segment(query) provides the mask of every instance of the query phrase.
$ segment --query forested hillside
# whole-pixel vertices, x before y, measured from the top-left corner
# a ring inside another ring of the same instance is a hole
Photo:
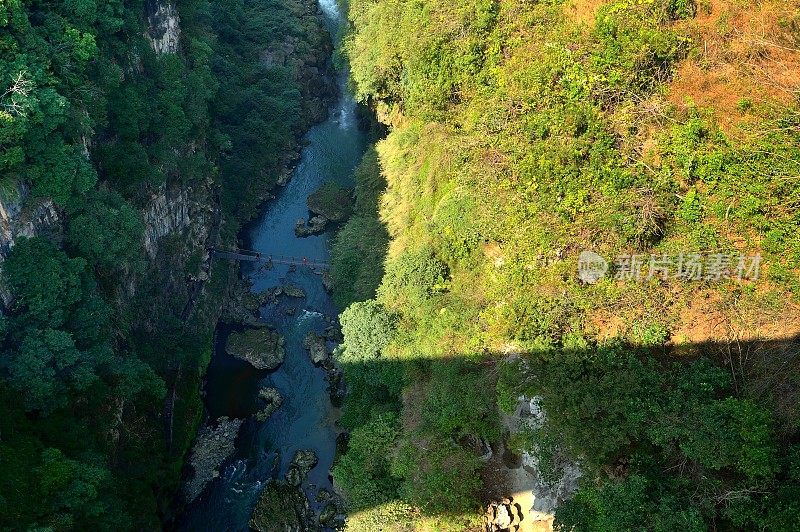
[[[13,530],[158,530],[179,484],[182,462],[201,416],[200,381],[210,355],[213,327],[232,275],[229,265],[210,261],[209,246],[234,243],[236,234],[297,154],[299,136],[322,115],[330,88],[324,77],[330,46],[316,3],[290,0],[208,2],[204,0],[66,0],[4,0],[0,2],[0,203],[2,207],[2,270],[4,306],[0,336],[0,528]]]
[[[556,510],[554,527],[565,530],[791,530],[800,529],[800,434],[798,361],[800,241],[800,7],[795,1],[679,0],[350,0],[350,31],[343,46],[358,98],[372,107],[391,132],[366,157],[356,176],[357,209],[334,243],[333,280],[347,308],[341,317],[346,342],[337,354],[352,392],[345,401],[343,423],[352,431],[347,453],[337,463],[332,474],[349,499],[352,530],[463,530],[475,525],[486,502],[517,490],[511,479],[491,475],[497,460],[485,457],[486,445],[534,458],[541,482],[557,485],[571,463],[581,470],[576,492]],[[521,396],[538,399],[547,419],[509,433],[507,422]],[[595,252],[610,266],[604,277],[578,277],[581,251]]]

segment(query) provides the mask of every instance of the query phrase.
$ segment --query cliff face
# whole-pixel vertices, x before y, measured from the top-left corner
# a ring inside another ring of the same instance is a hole
[[[188,186],[162,187],[153,193],[143,213],[145,227],[143,239],[148,265],[144,273],[133,277],[128,284],[126,296],[135,298],[141,325],[148,330],[157,329],[161,320],[169,316],[182,320],[187,319],[203,294],[204,287],[210,276],[212,259],[209,250],[218,244],[221,214],[213,184],[210,179],[204,183]],[[210,328],[213,316],[207,316],[204,320]]]
[[[67,310],[80,319],[68,320],[56,332],[66,345],[72,337],[84,380],[77,385],[54,354],[18,378],[7,369],[6,360],[21,361],[28,353],[21,347],[25,339],[38,340],[42,332],[19,321],[5,338],[0,366],[0,405],[4,447],[18,449],[20,477],[8,476],[0,485],[0,498],[20,508],[18,517],[0,513],[0,529],[50,525],[64,513],[59,501],[24,500],[49,476],[38,450],[52,445],[77,467],[83,456],[92,456],[91,470],[104,466],[104,485],[89,502],[109,515],[69,514],[78,529],[115,528],[107,523],[119,518],[121,529],[156,529],[158,518],[169,519],[171,501],[180,481],[178,473],[203,415],[202,377],[212,351],[214,326],[236,277],[236,264],[212,260],[210,248],[232,246],[241,223],[258,209],[238,209],[239,202],[259,203],[294,160],[305,127],[325,116],[324,93],[334,92],[328,79],[330,46],[313,0],[281,0],[279,4],[237,1],[276,23],[255,29],[228,14],[230,3],[204,3],[186,11],[177,0],[147,0],[97,14],[95,23],[57,3],[22,5],[12,23],[2,24],[14,43],[1,51],[2,59],[55,81],[43,91],[20,77],[19,101],[41,102],[42,123],[53,129],[42,134],[40,123],[30,120],[30,135],[20,119],[19,160],[4,159],[21,181],[0,191],[0,268],[24,237],[44,237],[42,254],[60,261],[81,258],[80,301]],[[10,441],[7,426],[28,413],[16,394],[26,394],[30,377],[64,388],[81,408],[57,411],[58,418],[87,432],[61,438],[59,425],[37,415]],[[262,69],[268,79],[252,98],[251,69],[266,48],[280,50],[282,68]],[[14,308],[12,319],[29,311],[6,290],[0,286],[0,312]],[[80,25],[80,45],[65,52],[58,38]],[[229,93],[246,100],[247,109],[219,104]],[[240,150],[227,147],[248,119]],[[49,294],[48,305],[61,310],[62,294]],[[11,100],[0,86],[3,107],[22,104]],[[88,375],[105,385],[87,390]],[[292,121],[272,109],[292,109]],[[260,138],[259,150],[247,151],[253,138]],[[220,57],[230,61],[226,68],[219,67]],[[95,360],[108,355],[113,364]],[[189,53],[189,42],[201,52]],[[308,32],[309,40],[295,38]]]
[[[180,36],[181,32],[180,25],[180,20],[177,8],[173,0],[148,0],[146,7],[146,13],[148,26],[146,36],[152,47],[157,54],[162,54],[177,53],[179,49]]]
[[[59,230],[59,214],[51,200],[40,200],[28,202],[29,196],[29,187],[23,183],[17,183],[15,188],[7,198],[0,197],[0,267],[19,238],[37,236],[53,230]],[[5,307],[10,303],[12,296],[4,287],[0,286],[0,299]]]
[[[172,235],[180,236],[184,245],[182,252],[187,255],[203,253],[203,263],[208,260],[207,248],[214,245],[215,234],[220,214],[213,196],[213,183],[209,180],[205,183],[191,187],[181,186],[168,187],[163,186],[153,193],[147,206],[143,211],[143,218],[145,225],[143,244],[148,257],[152,261],[157,257],[161,240]]]

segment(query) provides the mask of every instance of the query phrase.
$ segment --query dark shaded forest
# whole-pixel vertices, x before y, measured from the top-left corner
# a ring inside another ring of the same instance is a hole
[[[24,190],[23,215],[45,204],[57,220],[31,238],[19,235],[3,266],[3,285],[11,296],[0,327],[0,529],[153,530],[167,515],[180,479],[182,462],[202,414],[200,379],[209,359],[214,320],[232,275],[228,265],[210,264],[206,248],[221,241],[230,243],[296,154],[300,135],[319,114],[307,106],[321,80],[303,78],[296,64],[317,61],[321,76],[330,48],[314,2],[236,0],[224,3],[193,0],[170,2],[107,0],[30,1],[12,0],[0,4],[0,180],[5,202]],[[150,255],[146,240],[166,221],[146,215],[157,197],[188,197],[191,208],[205,212],[204,232],[170,235],[158,241],[158,250]],[[156,27],[171,15],[179,22],[179,37],[167,51],[154,45],[165,31]],[[265,48],[284,48],[282,61],[263,61]]]

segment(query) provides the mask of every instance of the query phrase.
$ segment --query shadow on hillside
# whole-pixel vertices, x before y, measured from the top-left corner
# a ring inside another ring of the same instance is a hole
[[[391,519],[403,520],[412,505],[421,509],[421,514],[472,530],[469,518],[480,508],[509,497],[521,520],[520,532],[532,531],[531,522],[545,517],[574,490],[578,477],[569,480],[544,478],[518,452],[520,441],[510,441],[510,431],[519,428],[522,417],[535,421],[534,407],[518,398],[541,396],[541,406],[559,427],[578,426],[565,441],[591,452],[606,452],[609,463],[605,474],[620,479],[627,475],[628,456],[637,443],[636,437],[622,434],[616,449],[611,444],[626,421],[625,405],[649,404],[673,393],[673,404],[694,393],[692,386],[704,386],[709,373],[698,371],[694,381],[690,370],[703,360],[713,361],[723,379],[716,383],[710,400],[732,397],[748,398],[774,411],[776,436],[782,441],[790,440],[800,421],[797,407],[800,396],[800,336],[783,339],[697,343],[651,348],[614,342],[582,349],[554,349],[545,351],[432,358],[423,356],[403,361],[380,359],[342,365],[348,392],[338,424],[349,436],[339,437],[332,473],[336,488],[354,496],[349,518],[355,527],[373,526],[377,518],[391,531]],[[286,471],[277,469],[254,471],[250,484],[262,487],[232,502],[228,499],[235,490],[216,490],[214,496],[203,495],[197,502],[224,524],[227,513],[252,512],[269,477],[282,480]],[[324,508],[318,485],[305,480],[301,487],[318,515]],[[246,411],[246,440],[260,428]],[[279,410],[269,422],[280,423],[296,413]],[[238,486],[224,467],[219,477],[232,488]],[[168,524],[169,529],[191,530],[194,526],[188,522]],[[574,460],[565,452],[560,471]],[[284,507],[295,508],[297,501],[290,496]],[[509,414],[498,411],[498,402],[515,413]],[[245,470],[238,461],[236,475]],[[689,417],[676,423],[693,423]]]
[[[513,504],[519,504],[520,477],[533,489],[542,489],[545,509],[566,495],[564,486],[553,485],[536,478],[509,442],[509,415],[498,412],[494,405],[496,389],[500,390],[500,402],[513,407],[512,399],[543,393],[542,405],[546,413],[551,403],[562,417],[576,416],[561,425],[573,423],[612,430],[623,423],[625,415],[621,402],[648,404],[660,401],[659,395],[676,394],[672,402],[697,401],[702,386],[713,386],[708,401],[723,400],[727,397],[746,398],[774,412],[776,439],[784,443],[794,438],[795,427],[800,426],[800,336],[765,340],[713,341],[654,347],[612,343],[584,349],[555,349],[545,351],[436,359],[421,357],[403,362],[384,360],[345,365],[344,372],[351,392],[345,402],[345,424],[353,428],[353,437],[365,440],[365,429],[375,425],[375,412],[395,411],[404,436],[387,447],[394,460],[406,460],[406,495],[416,493],[421,499],[437,497],[431,490],[440,489],[445,504],[423,507],[423,513],[457,519],[460,511],[467,513],[475,507],[458,507],[457,501],[443,493],[448,486],[457,495],[467,491],[458,487],[471,484],[469,476],[452,472],[465,462],[464,455],[472,455],[483,462],[479,473],[483,486],[476,491],[482,505],[516,495]],[[342,456],[334,470],[334,477],[361,463],[363,474],[378,475],[398,470],[397,465],[375,468],[375,462],[359,454],[342,468]],[[619,445],[615,476],[625,475],[626,455],[638,444],[635,440]],[[711,361],[719,370],[712,385],[702,380],[712,378],[701,361]],[[522,520],[543,517],[522,504]],[[455,453],[452,457],[439,455],[448,444]],[[359,510],[370,510],[370,503],[360,505]],[[691,416],[677,422],[691,424]],[[446,506],[452,499],[454,512]],[[553,401],[560,395],[569,399]],[[586,448],[603,448],[587,444]],[[427,482],[425,476],[436,477]]]

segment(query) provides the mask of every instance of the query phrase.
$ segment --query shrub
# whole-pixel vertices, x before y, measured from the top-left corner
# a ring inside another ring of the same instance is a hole
[[[413,303],[420,303],[431,298],[434,294],[446,291],[448,286],[447,281],[449,274],[448,266],[438,258],[434,250],[430,247],[424,247],[417,250],[404,252],[399,256],[387,262],[386,271],[383,283],[379,290],[380,297],[387,301],[395,301],[398,297],[406,299]]]
[[[369,361],[379,357],[383,348],[391,342],[395,332],[395,319],[381,304],[373,300],[353,303],[340,315],[340,320],[344,337],[343,348],[340,357],[342,363],[348,363]]]
[[[335,465],[332,472],[336,484],[342,488],[350,511],[356,511],[390,501],[396,497],[400,481],[391,476],[389,459],[399,433],[399,427],[396,415],[392,413],[384,413],[376,416],[351,432],[347,451]]]

